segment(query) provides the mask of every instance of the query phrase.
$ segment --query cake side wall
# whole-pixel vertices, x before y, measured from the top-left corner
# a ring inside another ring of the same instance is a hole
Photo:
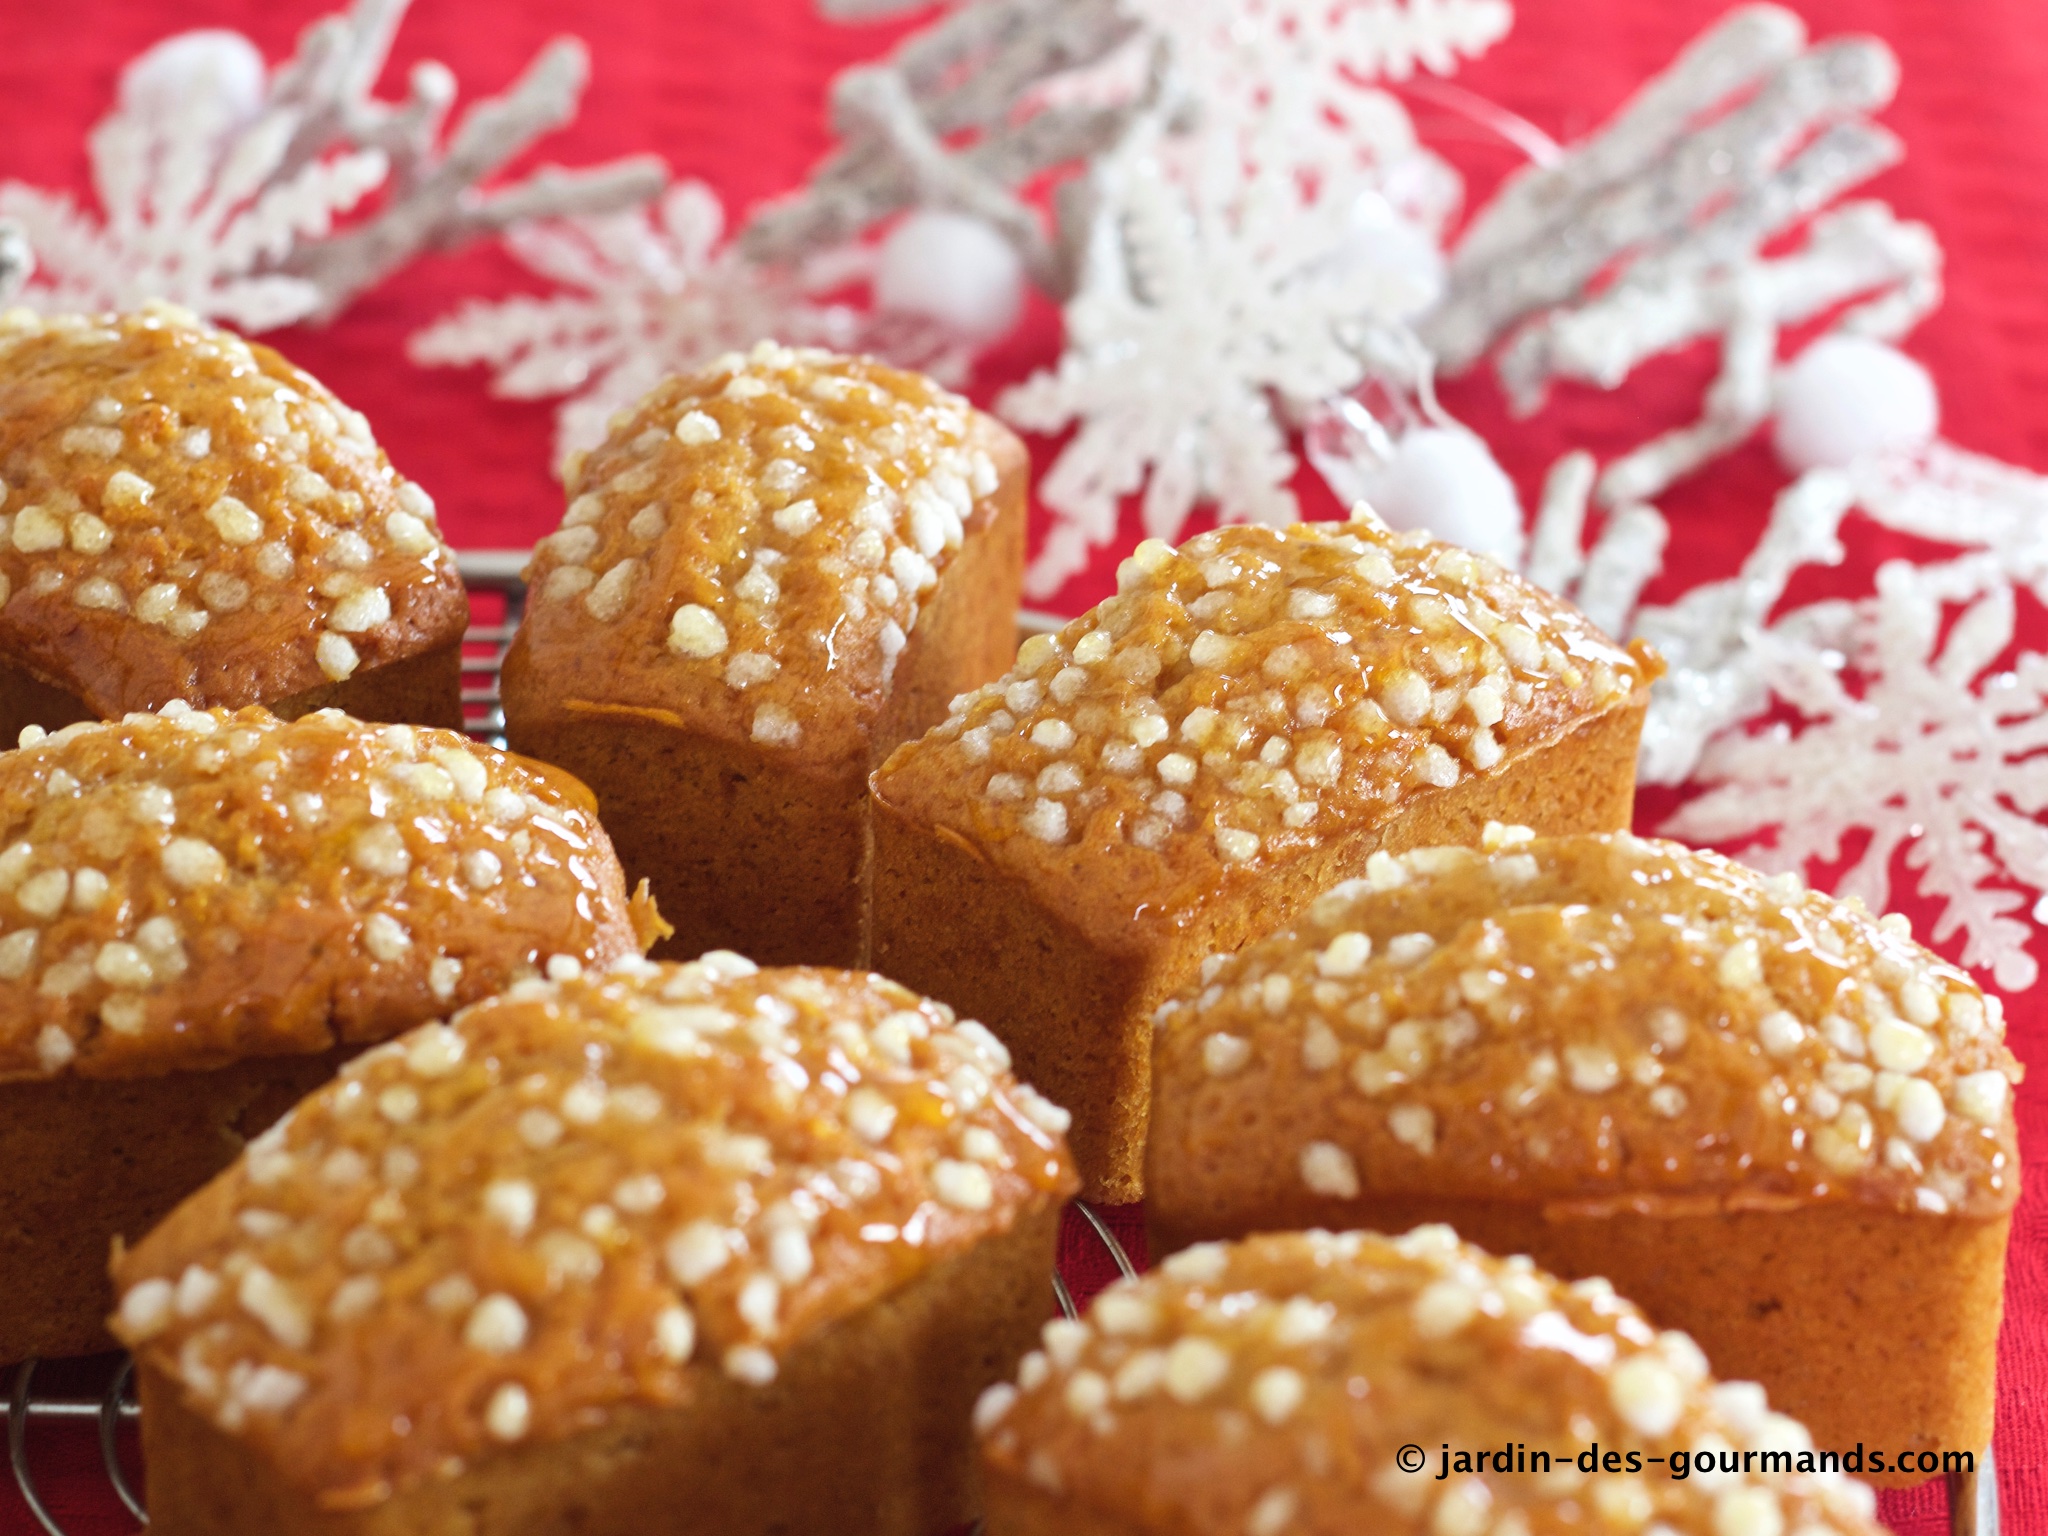
[[[292,719],[324,708],[337,708],[364,720],[429,726],[464,731],[461,702],[462,642],[460,635],[435,647],[382,666],[362,669],[348,679],[275,701],[261,701],[281,718]]]
[[[1066,1497],[1054,1497],[1019,1478],[992,1471],[988,1475],[987,1512],[984,1528],[985,1536],[1146,1536],[1138,1528]]]
[[[344,682],[327,684],[296,695],[266,700],[227,696],[234,690],[196,690],[204,696],[184,700],[198,708],[263,705],[283,719],[293,719],[323,708],[339,708],[363,720],[463,730],[460,695],[462,643],[459,636],[432,648],[384,665],[362,668]],[[25,726],[35,725],[51,732],[69,724],[101,718],[82,699],[9,658],[0,655],[0,750],[13,746]],[[133,708],[157,708],[170,700],[138,697],[130,701]]]
[[[1059,1219],[1058,1203],[1021,1215],[1011,1230],[935,1267],[874,1306],[792,1347],[775,1382],[764,1388],[733,1382],[708,1365],[699,1372],[700,1396],[682,1408],[616,1410],[601,1426],[565,1442],[517,1446],[358,1511],[320,1511],[279,1472],[179,1402],[177,1386],[149,1367],[142,1370],[143,1431],[153,1529],[161,1536],[445,1536],[514,1536],[539,1530],[574,1530],[581,1536],[638,1536],[672,1527],[686,1508],[694,1536],[751,1536],[827,1530],[847,1536],[931,1536],[978,1514],[980,1483],[968,1418],[981,1389],[1012,1371],[1042,1323]]]
[[[0,1311],[0,1362],[89,1354],[117,1347],[103,1325],[115,1302],[106,1271],[110,1247],[116,1237],[135,1243],[175,1205],[229,1164],[242,1148],[360,1049],[350,1046],[311,1055],[255,1058],[215,1069],[124,1079],[61,1078],[0,1084],[0,1168],[6,1169],[5,1196],[0,1202]]]
[[[1538,1203],[1447,1201],[1422,1195],[1341,1201],[1313,1196],[1298,1180],[1251,1206],[1209,1210],[1193,1221],[1182,1211],[1147,1212],[1151,1252],[1160,1256],[1198,1241],[1309,1227],[1401,1233],[1428,1222],[1447,1222],[1465,1239],[1498,1255],[1525,1254],[1565,1280],[1602,1276],[1659,1326],[1684,1330],[1703,1348],[1718,1378],[1763,1383],[1773,1408],[1803,1421],[1822,1450],[1935,1450],[1980,1452],[1991,1442],[1994,1372],[2009,1216],[1985,1219],[1897,1212],[1852,1202],[1678,1216],[1631,1213],[1576,1218],[1545,1211]],[[1919,1471],[1864,1477],[1879,1486],[1915,1486],[1927,1478]]]
[[[1068,1137],[1084,1180],[1084,1197],[1117,1205],[1138,1198],[1142,1155],[1142,1107],[1149,1092],[1149,1032],[1140,1040],[1124,1025],[1140,1003],[1153,961],[1145,952],[1106,948],[1043,908],[1022,883],[996,869],[953,833],[915,823],[877,795],[874,799],[874,968],[987,1024],[1012,1052],[1015,1074],[1075,1116]],[[1136,1105],[1137,1139],[1128,1134]]]
[[[573,700],[537,716],[512,709],[508,692],[508,740],[513,750],[568,769],[592,789],[630,887],[647,878],[663,915],[677,932],[652,950],[654,958],[690,958],[710,949],[732,949],[762,964],[800,963],[857,965],[862,947],[863,781],[856,764],[833,776],[793,772],[763,749],[704,736],[662,712]]]
[[[1476,842],[1488,820],[1517,821],[1545,832],[1608,831],[1625,825],[1633,797],[1633,765],[1643,710],[1638,703],[1594,718],[1552,744],[1520,754],[1486,776],[1469,779],[1450,790],[1413,796],[1392,820],[1329,843],[1249,887],[1183,915],[1175,927],[1087,909],[1081,922],[1051,908],[1049,895],[1002,871],[950,831],[917,823],[878,796],[875,800],[875,968],[988,1023],[1017,1056],[1018,1073],[1076,1116],[1070,1136],[1089,1198],[1119,1205],[1144,1197],[1153,1008],[1193,978],[1203,958],[1281,927],[1331,884],[1361,873],[1371,853],[1449,842]]]

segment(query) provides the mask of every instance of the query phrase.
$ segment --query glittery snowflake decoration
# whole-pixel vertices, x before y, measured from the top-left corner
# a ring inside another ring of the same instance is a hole
[[[1045,433],[1079,426],[1039,488],[1054,521],[1027,577],[1031,592],[1052,592],[1116,534],[1120,498],[1143,489],[1143,525],[1148,535],[1176,539],[1196,504],[1213,503],[1222,520],[1286,522],[1299,515],[1289,483],[1298,466],[1291,435],[1322,402],[1347,394],[1380,369],[1404,390],[1427,389],[1428,361],[1402,345],[1406,321],[1434,299],[1440,261],[1433,238],[1458,199],[1456,177],[1418,145],[1404,109],[1370,81],[1426,64],[1444,69],[1505,31],[1507,7],[1475,3],[1338,5],[1269,0],[1242,7],[1203,0],[1183,5],[1137,1],[1174,74],[1160,108],[1093,164],[1077,204],[1091,210],[1059,364],[1004,395],[997,408],[1019,425]]]
[[[1889,340],[1902,335],[1939,301],[1941,254],[1929,230],[1868,199],[1830,207],[1844,193],[1897,161],[1899,141],[1866,117],[1891,101],[1899,71],[1892,52],[1876,38],[1836,38],[1809,47],[1804,22],[1781,6],[1751,5],[1732,11],[1646,86],[1601,130],[1552,163],[1530,167],[1510,179],[1463,233],[1452,253],[1446,299],[1419,323],[1420,334],[1446,373],[1459,373],[1490,355],[1514,405],[1534,411],[1559,379],[1616,388],[1648,358],[1705,338],[1719,341],[1722,363],[1698,421],[1661,435],[1605,467],[1593,494],[1607,507],[1641,502],[1748,438],[1773,412],[1780,331],[1818,318],[1850,334]],[[1763,255],[1789,237],[1793,248]]]
[[[716,194],[699,182],[677,183],[651,207],[606,217],[539,223],[511,232],[507,247],[528,269],[557,286],[555,293],[472,302],[415,336],[409,350],[415,361],[431,365],[486,365],[494,370],[493,392],[512,398],[566,397],[558,416],[557,458],[596,447],[612,414],[633,404],[663,377],[770,337],[792,343],[850,347],[860,334],[860,319],[846,307],[815,303],[787,276],[745,260],[724,241],[725,214]]]
[[[1091,242],[1081,285],[1066,311],[1066,349],[1059,365],[1003,395],[998,409],[1019,425],[1046,433],[1081,424],[1038,489],[1055,518],[1031,570],[1032,591],[1053,591],[1117,532],[1120,498],[1143,487],[1145,533],[1175,540],[1197,500],[1215,499],[1228,517],[1274,524],[1299,515],[1288,481],[1296,462],[1280,417],[1281,400],[1312,401],[1350,388],[1365,370],[1355,332],[1414,303],[1417,296],[1396,274],[1351,257],[1352,210],[1341,198],[1308,198],[1284,171],[1187,193],[1142,142],[1095,172],[1106,211]]]
[[[586,52],[571,38],[553,42],[504,96],[478,102],[442,137],[456,82],[440,64],[416,65],[405,101],[387,104],[371,94],[409,0],[361,0],[348,12],[323,18],[305,31],[297,56],[272,72],[249,39],[228,30],[180,34],[143,53],[122,74],[115,110],[94,128],[89,145],[97,215],[62,195],[15,182],[0,183],[0,214],[25,241],[30,259],[13,284],[13,301],[48,310],[116,310],[159,297],[252,331],[337,313],[352,297],[424,250],[449,247],[534,217],[618,209],[651,197],[665,178],[658,161],[642,157],[584,171],[545,169],[523,181],[484,192],[480,184],[574,112],[587,72]]]
[[[1586,521],[1597,467],[1591,454],[1577,449],[1561,458],[1547,476],[1523,573],[1537,585],[1570,599],[1608,634],[1627,635],[1639,630],[1638,603],[1642,590],[1660,570],[1670,528],[1662,513],[1646,503],[1631,504],[1609,514],[1588,548],[1586,541]]]
[[[1380,83],[1405,81],[1419,73],[1450,75],[1462,61],[1482,55],[1509,32],[1514,13],[1506,0],[1127,0],[1168,48],[1187,113],[1211,131],[1235,136],[1248,156],[1263,163],[1283,163],[1309,178],[1342,177],[1363,169],[1374,169],[1379,187],[1405,214],[1436,234],[1456,209],[1461,187],[1447,166],[1420,146],[1407,111]]]
[[[1892,903],[1894,859],[1901,859],[1920,895],[1941,902],[1933,940],[1962,937],[1961,958],[2015,989],[2035,980],[2021,891],[2048,892],[2048,831],[2031,820],[2048,802],[2048,659],[2030,653],[2000,666],[2013,641],[2016,594],[2048,601],[2048,479],[1938,441],[1915,453],[1874,457],[1801,475],[1776,500],[1763,535],[1732,578],[1699,584],[1668,605],[1636,605],[1665,533],[1661,515],[1640,504],[1610,517],[1590,553],[1574,560],[1593,465],[1581,455],[1554,470],[1531,554],[1531,572],[1573,595],[1606,628],[1651,639],[1671,667],[1652,695],[1638,768],[1640,781],[1705,787],[1662,830],[1724,847],[1752,862],[1816,876],[1849,859],[1835,888],[1881,910]],[[1853,512],[1877,527],[1948,545],[1952,553],[1917,566],[1897,560],[1881,568],[1873,595],[1786,607],[1783,599],[1800,571],[1840,564],[1849,554],[1845,524]]]
[[[1998,584],[1963,608],[1943,639],[1944,596],[1920,569],[1897,561],[1879,571],[1877,600],[1846,613],[1846,650],[1830,656],[1805,643],[1767,646],[1765,680],[1799,717],[1752,734],[1733,732],[1708,747],[1697,777],[1711,789],[1682,808],[1666,827],[1682,837],[1720,843],[1763,867],[1798,871],[1855,855],[1834,889],[1881,911],[1893,903],[1893,860],[1902,859],[1922,895],[1941,903],[1930,937],[1938,944],[1960,935],[1962,963],[1988,971],[2008,991],[2032,987],[2040,968],[2026,947],[2032,928],[2017,914],[2048,887],[2048,828],[2037,819],[2048,804],[2048,660],[2031,651],[1998,668],[2014,637],[2014,591]]]
[[[1070,289],[1085,215],[1061,218],[1053,229],[1020,191],[1027,182],[1106,151],[1159,106],[1158,80],[1147,81],[1147,59],[1159,55],[1139,16],[1122,0],[965,0],[901,41],[888,57],[844,71],[831,88],[831,113],[842,142],[801,188],[758,211],[741,238],[748,256],[767,263],[792,263],[857,242],[886,220],[912,208],[939,208],[981,220],[1013,246],[1026,272],[1043,290],[1060,297]],[[892,5],[827,3],[827,13],[848,19],[900,8]]]

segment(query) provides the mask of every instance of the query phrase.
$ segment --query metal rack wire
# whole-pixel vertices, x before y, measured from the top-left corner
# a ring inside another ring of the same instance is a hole
[[[505,656],[523,613],[526,589],[521,573],[529,555],[517,550],[489,550],[458,553],[459,570],[472,599],[472,618],[463,643],[462,700],[464,727],[471,735],[501,749],[505,744],[500,678]]]
[[[139,1406],[131,1395],[132,1361],[118,1356],[102,1392],[37,1396],[33,1389],[39,1361],[27,1360],[15,1368],[7,1405],[8,1454],[11,1473],[25,1503],[46,1536],[69,1536],[40,1494],[29,1457],[30,1430],[96,1424],[104,1471],[122,1505],[144,1527],[149,1517],[120,1457],[119,1429],[139,1418]],[[473,619],[464,641],[462,698],[465,728],[479,739],[501,748],[505,743],[499,673],[523,611],[525,588],[520,574],[528,557],[525,551],[488,550],[460,554],[461,574],[472,595]],[[1999,1536],[1998,1485],[1992,1453],[1986,1448],[1972,1473],[1950,1475],[1948,1488],[1951,1536]],[[1099,1214],[1084,1201],[1073,1206],[1124,1278],[1138,1273],[1125,1250]],[[1051,632],[1067,621],[1055,615],[1025,610],[1019,613],[1020,632]],[[1056,1269],[1051,1280],[1056,1302],[1064,1317],[1078,1317],[1076,1301],[1068,1279]]]

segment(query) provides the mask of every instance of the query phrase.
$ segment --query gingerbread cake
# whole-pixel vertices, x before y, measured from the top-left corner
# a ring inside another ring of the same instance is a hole
[[[354,1051],[540,971],[607,963],[638,951],[653,912],[630,902],[587,792],[566,776],[438,730],[363,724],[328,710],[283,723],[261,709],[197,711],[176,703],[112,723],[76,724],[0,756],[0,1295],[0,1361],[105,1349],[109,1243],[136,1238]]]
[[[1373,852],[1476,838],[1488,818],[1510,818],[1555,831],[1606,830],[1628,824],[1636,746],[1655,658],[1611,643],[1576,611],[1486,559],[1360,515],[1347,523],[1216,529],[1176,550],[1149,540],[1120,569],[1118,594],[1054,635],[1027,641],[1008,676],[958,699],[944,724],[893,754],[875,777],[875,966],[986,1020],[1017,1054],[1021,1072],[1076,1115],[1073,1142],[1091,1198],[1126,1202],[1141,1194],[1152,1011],[1204,961],[1284,922],[1327,886],[1362,871]]]
[[[202,708],[262,704],[284,718],[337,706],[359,716],[460,729],[461,644],[468,602],[427,492],[394,471],[363,416],[270,349],[209,326],[178,307],[155,303],[129,315],[38,315],[22,308],[0,313],[0,737],[184,701]]]
[[[153,1531],[166,1536],[575,1531],[584,1536],[820,1532],[933,1536],[974,1513],[978,1500],[969,1416],[978,1392],[1013,1369],[1044,1317],[1059,1208],[1074,1184],[1059,1111],[1010,1077],[1002,1047],[981,1027],[878,977],[814,969],[759,970],[738,955],[716,951],[684,966],[635,961],[560,983],[531,982],[361,1056],[114,1266],[121,1299],[114,1328],[138,1356]]]
[[[1755,1379],[1830,1446],[1978,1452],[1989,1442],[2006,1239],[2021,1177],[2009,1091],[2021,1071],[2003,1042],[1999,1001],[1912,940],[1907,924],[1707,853],[1623,834],[1545,839],[1497,826],[1480,849],[1435,848],[1376,859],[1363,879],[1332,889],[1287,929],[1215,962],[1159,1016],[1147,1213],[1162,1248],[1248,1231],[1334,1223],[1393,1231],[1431,1219],[1496,1252],[1524,1252],[1564,1276],[1603,1275],[1660,1325],[1687,1330],[1721,1374]],[[1924,1469],[1877,1477],[1878,1482],[1919,1482]]]
[[[1327,1536],[1563,1536],[1569,1532],[1643,1532],[1653,1536],[1877,1536],[1872,1494],[1831,1468],[1802,1424],[1776,1411],[1755,1383],[1714,1380],[1700,1351],[1682,1332],[1658,1331],[1602,1280],[1565,1285],[1522,1258],[1497,1259],[1460,1242],[1446,1226],[1424,1226],[1399,1237],[1313,1231],[1186,1248],[1149,1276],[1101,1292],[1082,1321],[1052,1323],[1011,1384],[990,1389],[976,1410],[989,1482],[987,1536]]]
[[[765,345],[654,389],[570,475],[571,501],[561,529],[542,541],[529,568],[530,602],[503,671],[508,740],[518,749],[571,769],[594,788],[629,876],[649,879],[677,934],[663,954],[729,946],[764,962],[865,963],[869,771],[895,744],[943,718],[953,695],[1002,672],[1015,654],[1014,613],[1022,567],[1027,458],[1011,433],[924,378],[860,359]]]

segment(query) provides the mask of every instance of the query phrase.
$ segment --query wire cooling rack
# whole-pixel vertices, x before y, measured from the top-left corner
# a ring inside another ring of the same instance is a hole
[[[38,1396],[34,1386],[40,1363],[30,1359],[14,1368],[7,1406],[8,1455],[11,1472],[25,1505],[47,1536],[70,1536],[40,1494],[31,1460],[31,1428],[39,1445],[48,1436],[95,1427],[105,1476],[124,1508],[143,1527],[149,1516],[123,1459],[121,1429],[139,1419],[139,1407],[131,1393],[132,1363],[126,1356],[107,1356],[104,1387],[96,1393],[71,1387]],[[500,675],[505,654],[523,613],[525,588],[520,574],[528,557],[525,551],[487,550],[459,554],[460,571],[472,598],[472,618],[463,646],[462,706],[465,728],[472,736],[501,748],[505,745]],[[1992,1453],[1988,1448],[1978,1456],[1975,1471],[1948,1476],[1951,1536],[1999,1536],[1998,1485]],[[1086,1202],[1074,1201],[1072,1207],[1093,1239],[1102,1245],[1122,1277],[1135,1277],[1136,1268],[1107,1222]],[[1019,615],[1020,632],[1051,632],[1067,622],[1059,616],[1024,609]],[[1051,1283],[1058,1309],[1069,1319],[1079,1314],[1069,1279],[1055,1268]]]

